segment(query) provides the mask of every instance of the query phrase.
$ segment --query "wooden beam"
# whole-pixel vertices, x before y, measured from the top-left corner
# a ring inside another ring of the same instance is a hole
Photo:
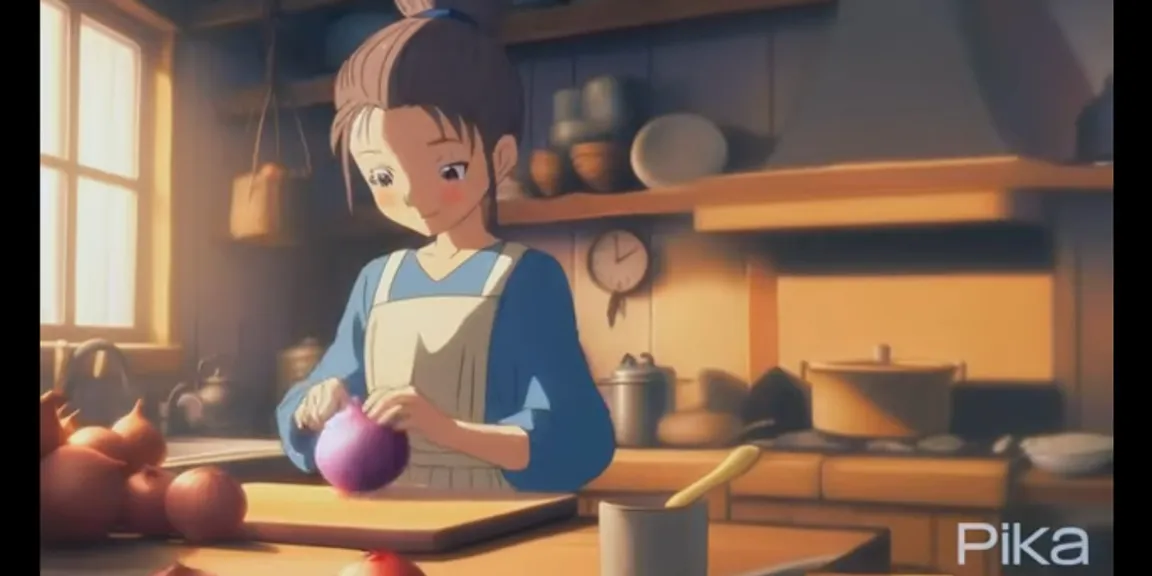
[[[833,0],[585,0],[570,5],[512,11],[505,20],[501,36],[507,45],[517,45],[641,27],[714,16],[733,15],[757,11],[830,4]],[[191,28],[207,28],[255,21],[262,16],[263,0],[217,0],[200,6],[191,19]],[[283,103],[288,106],[304,107],[332,102],[334,74],[289,84]],[[264,88],[243,89],[224,99],[218,107],[223,114],[234,116],[247,114],[259,107],[264,97]],[[346,0],[283,0],[282,11],[297,12],[340,3]]]
[[[562,38],[583,34],[653,25],[709,16],[810,5],[831,4],[833,0],[582,0],[573,4],[546,8],[528,8],[511,12],[504,23],[502,36],[509,44],[515,44]],[[193,29],[205,29],[256,22],[263,18],[266,5],[265,0],[212,0],[198,2],[192,10],[189,27]],[[280,9],[288,14],[349,3],[349,0],[281,0]]]
[[[199,30],[257,22],[264,18],[268,0],[198,0],[190,9],[189,28]],[[280,10],[286,13],[296,13],[344,3],[348,0],[280,0]]]

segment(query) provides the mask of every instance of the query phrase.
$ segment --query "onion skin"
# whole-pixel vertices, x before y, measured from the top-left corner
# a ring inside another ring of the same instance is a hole
[[[420,568],[410,561],[390,551],[381,550],[367,553],[363,559],[346,567],[340,572],[339,576],[427,576]]]
[[[126,474],[125,465],[89,448],[64,445],[40,461],[40,536],[42,544],[55,545],[74,545],[91,543],[102,540],[113,527],[124,500],[126,489]]]
[[[131,412],[121,418],[114,423],[111,430],[124,438],[128,448],[130,456],[128,464],[132,470],[137,470],[144,466],[160,466],[164,461],[167,455],[167,447],[162,433],[153,426],[143,415],[143,400],[138,400]]]
[[[42,459],[61,446],[64,439],[59,418],[57,414],[59,394],[54,391],[49,391],[41,396],[40,403],[39,423],[40,427],[39,437],[40,441],[40,458]]]
[[[79,429],[67,437],[67,445],[86,447],[101,453],[114,460],[127,463],[129,459],[129,451],[124,439],[119,435],[106,428],[91,426]]]
[[[168,488],[175,478],[175,473],[156,467],[145,466],[130,477],[127,482],[127,490],[117,527],[125,532],[149,536],[169,536],[176,533],[167,517],[165,499]]]
[[[326,481],[339,491],[350,493],[370,492],[386,487],[400,476],[408,464],[410,453],[409,439],[406,433],[382,426],[367,418],[358,401],[353,400],[327,422],[316,443],[315,452],[316,466]]]
[[[176,531],[190,543],[202,543],[233,539],[239,537],[247,511],[247,500],[241,484],[220,469],[215,467],[200,467],[182,473],[175,478],[168,488],[165,498],[165,509],[169,520]]]
[[[59,423],[63,440],[66,440],[80,428],[79,423],[79,410],[73,410],[70,414],[60,417]],[[58,417],[61,411],[58,411]]]

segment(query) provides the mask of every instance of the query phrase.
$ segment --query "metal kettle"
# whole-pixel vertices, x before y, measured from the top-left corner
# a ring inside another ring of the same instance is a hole
[[[667,411],[670,375],[668,370],[657,365],[650,354],[644,353],[637,358],[627,353],[609,378],[599,382],[599,388],[610,411],[617,445],[623,447],[648,447],[657,445],[656,433],[658,421]]]
[[[203,359],[198,363],[194,379],[176,386],[169,395],[168,410],[170,421],[173,414],[179,415],[187,427],[198,431],[219,432],[226,432],[233,423],[232,413],[235,408],[235,385],[229,374],[229,363],[223,355],[215,355]]]

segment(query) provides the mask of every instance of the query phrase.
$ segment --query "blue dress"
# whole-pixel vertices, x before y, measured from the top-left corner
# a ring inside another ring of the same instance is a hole
[[[555,259],[545,253],[529,249],[512,271],[499,301],[489,348],[485,423],[520,426],[529,435],[530,461],[524,470],[503,472],[506,481],[521,492],[575,492],[599,475],[613,459],[615,442],[608,410],[593,381],[578,338],[572,298],[565,273]],[[364,334],[373,299],[387,260],[395,254],[373,260],[359,273],[333,343],[309,377],[291,388],[277,408],[276,421],[286,454],[296,467],[307,472],[316,471],[313,456],[316,434],[296,427],[292,417],[312,385],[332,377],[342,380],[351,396],[363,399],[367,392],[364,371]],[[498,246],[475,254],[442,280],[429,278],[410,251],[401,263],[391,290],[391,298],[482,293],[483,286],[499,255]]]

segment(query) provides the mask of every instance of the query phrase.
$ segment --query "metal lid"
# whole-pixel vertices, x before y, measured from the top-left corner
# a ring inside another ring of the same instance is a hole
[[[874,357],[870,359],[819,362],[807,363],[807,370],[812,371],[837,372],[890,373],[932,373],[953,371],[959,368],[959,364],[939,361],[925,360],[894,360],[891,355],[891,347],[885,344],[880,344],[875,348]]]
[[[637,383],[646,383],[656,381],[664,376],[664,372],[656,365],[651,354],[647,353],[641,353],[638,358],[626,353],[620,364],[613,372],[607,383],[612,384]]]

